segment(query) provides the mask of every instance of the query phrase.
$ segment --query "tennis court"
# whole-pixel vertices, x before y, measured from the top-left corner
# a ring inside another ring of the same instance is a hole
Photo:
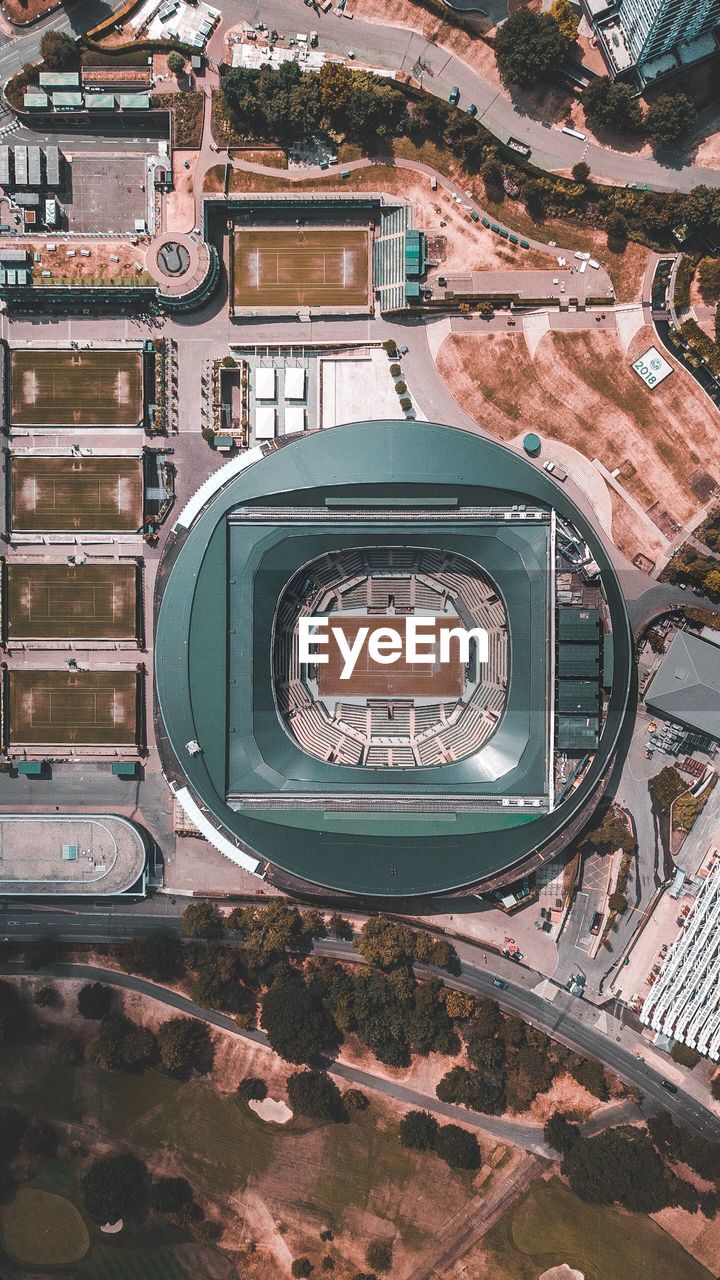
[[[349,615],[332,619],[328,632],[327,663],[318,665],[318,688],[321,696],[339,696],[460,697],[464,688],[464,666],[460,660],[458,638],[450,639],[450,661],[442,663],[438,660],[431,663],[410,663],[405,658],[405,633],[407,618],[395,615],[362,617]],[[403,651],[394,663],[382,666],[371,659],[367,637],[351,676],[345,680],[341,678],[345,660],[332,633],[332,626],[341,626],[347,645],[353,645],[360,627],[367,627],[370,633],[390,627],[402,637]],[[438,649],[440,632],[458,627],[458,618],[437,618],[435,636]]]
[[[7,640],[30,639],[133,639],[137,636],[138,570],[136,564],[32,564],[9,561],[7,565]]]
[[[27,455],[11,456],[10,478],[11,490],[11,524],[14,531],[52,532],[77,531],[135,532],[140,529],[143,517],[143,463],[140,457],[38,457]]]
[[[35,745],[135,745],[138,739],[139,721],[140,677],[138,671],[43,671],[24,669],[7,672],[9,716],[7,734],[10,746]]]
[[[137,426],[143,416],[143,377],[142,354],[139,350],[113,349],[40,349],[34,347],[11,350],[10,355],[11,426]]]
[[[280,306],[323,308],[366,308],[369,304],[369,234],[366,230],[338,229],[327,230],[299,228],[272,230],[235,230],[234,305],[240,308],[258,307],[271,309]]]

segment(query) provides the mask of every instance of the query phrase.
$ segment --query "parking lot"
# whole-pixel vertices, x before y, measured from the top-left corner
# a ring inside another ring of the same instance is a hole
[[[68,217],[68,229],[72,232],[133,232],[136,219],[146,219],[146,157],[138,154],[116,155],[71,153],[70,178],[70,190],[60,197]]]

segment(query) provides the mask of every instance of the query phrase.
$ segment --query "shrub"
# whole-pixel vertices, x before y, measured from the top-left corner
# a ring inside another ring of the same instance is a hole
[[[412,407],[412,402],[410,396],[402,396],[399,401],[400,408],[405,412],[409,411]]]
[[[395,384],[395,389],[398,395],[403,395],[407,391],[407,387],[406,383],[402,380],[398,380]]]
[[[394,363],[390,365],[390,374],[396,379],[401,373],[401,367],[398,363]]]
[[[399,1130],[400,1142],[405,1148],[420,1150],[434,1150],[438,1128],[438,1123],[434,1116],[425,1111],[415,1110],[407,1113],[401,1120]]]
[[[40,987],[35,990],[33,994],[33,1003],[39,1007],[52,1008],[56,1008],[60,1006],[62,1002],[57,988],[49,984]]]
[[[576,182],[584,184],[589,180],[591,171],[590,166],[584,161],[579,161],[573,166],[571,171],[573,179]]]
[[[291,1265],[291,1275],[294,1277],[309,1277],[313,1270],[312,1262],[306,1257],[294,1259]]]
[[[167,57],[167,65],[170,72],[177,77],[181,75],[185,69],[185,58],[178,52],[173,50]]]
[[[395,358],[397,355],[397,345],[395,339],[386,339],[382,344],[383,349],[389,357]]]
[[[298,1114],[320,1120],[328,1120],[339,1122],[345,1119],[345,1114],[342,1097],[337,1086],[324,1071],[312,1070],[296,1073],[290,1077],[287,1084],[288,1095],[292,1109]]]
[[[393,1251],[392,1242],[385,1239],[379,1239],[370,1242],[366,1249],[366,1262],[377,1272],[387,1272],[391,1269]]]
[[[369,1101],[366,1095],[360,1089],[348,1089],[343,1095],[343,1101],[346,1108],[357,1111],[363,1111],[367,1109]]]
[[[622,914],[627,910],[628,902],[624,893],[617,890],[609,896],[609,907],[611,911],[617,914]]]
[[[257,1077],[248,1077],[241,1080],[237,1087],[237,1095],[247,1101],[253,1100],[262,1101],[267,1097],[268,1090],[265,1081]]]
[[[689,1068],[693,1068],[701,1061],[702,1055],[691,1047],[680,1042],[676,1042],[671,1051],[671,1056],[674,1061],[679,1064]]]
[[[113,1003],[113,993],[111,989],[98,982],[85,984],[80,990],[77,1000],[77,1009],[82,1017],[89,1020],[99,1020],[103,1018],[109,1013]]]
[[[456,1125],[450,1124],[439,1128],[436,1138],[435,1147],[436,1152],[451,1168],[474,1169],[480,1167],[480,1150],[475,1135]]]
[[[483,300],[480,304],[478,309],[480,315],[486,318],[492,318],[495,313],[494,304],[489,300]]]

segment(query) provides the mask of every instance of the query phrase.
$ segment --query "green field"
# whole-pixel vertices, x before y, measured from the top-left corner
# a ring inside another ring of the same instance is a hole
[[[562,1182],[554,1178],[551,1182],[538,1181],[524,1200],[501,1219],[483,1240],[496,1264],[495,1280],[535,1280],[544,1271],[564,1263],[582,1272],[587,1280],[712,1280],[710,1274],[649,1218],[612,1207],[588,1205],[574,1196]]]
[[[21,1187],[10,1201],[3,1206],[1,1214],[2,1243],[5,1250],[16,1261],[36,1266],[59,1265],[75,1263],[84,1257],[89,1247],[89,1234],[83,1218],[73,1204],[61,1196],[31,1187]]]

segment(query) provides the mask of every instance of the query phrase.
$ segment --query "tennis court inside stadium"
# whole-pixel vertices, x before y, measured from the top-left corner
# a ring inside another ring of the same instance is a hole
[[[7,565],[6,615],[8,640],[33,639],[135,639],[137,635],[138,569],[135,564],[32,564],[9,561]]]
[[[135,532],[140,529],[143,517],[143,463],[140,457],[38,457],[27,455],[16,455],[11,458],[10,480],[11,488],[11,523],[14,531],[102,531]]]
[[[351,229],[318,229],[296,228],[272,230],[236,230],[234,260],[234,306],[240,308],[276,308],[280,306],[322,308],[369,308],[369,234],[367,230]]]
[[[371,659],[367,639],[361,650],[352,674],[346,679],[340,678],[345,661],[330,628],[328,632],[327,663],[317,665],[319,696],[337,697],[342,696],[461,697],[464,687],[464,668],[459,655],[459,639],[450,640],[450,660],[445,663],[410,663],[404,656],[406,618],[402,616],[368,617],[349,615],[335,621],[340,625],[348,645],[352,645],[360,628],[367,627],[372,632],[390,627],[402,636],[403,651],[394,663],[382,666]],[[447,617],[435,620],[438,649],[440,632],[461,626],[459,619]]]
[[[9,671],[7,676],[9,716],[6,732],[10,746],[33,745],[136,745],[138,737],[139,717],[140,675],[137,671],[41,671],[24,669]]]
[[[139,350],[112,349],[68,350],[33,348],[13,349],[10,354],[11,426],[137,426],[143,417],[143,356]]]

